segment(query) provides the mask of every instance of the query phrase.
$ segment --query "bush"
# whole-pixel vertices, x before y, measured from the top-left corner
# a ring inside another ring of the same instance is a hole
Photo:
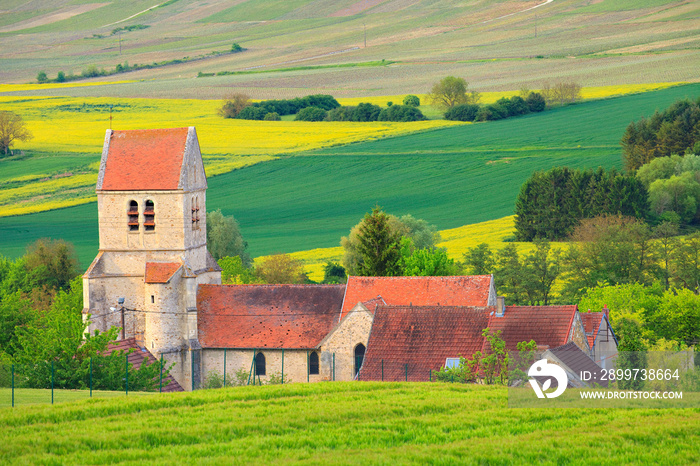
[[[381,109],[379,106],[368,103],[360,103],[356,108],[353,116],[352,121],[364,122],[377,121],[380,113],[381,113]]]
[[[420,98],[414,95],[408,95],[404,97],[403,101],[403,105],[415,107],[419,107],[420,105]]]
[[[302,109],[296,114],[295,121],[322,121],[326,119],[327,115],[327,111],[321,108],[315,107],[307,107]]]
[[[424,116],[418,108],[402,105],[392,105],[392,106],[382,110],[378,117],[378,121],[384,121],[405,122],[426,120]]]
[[[444,115],[445,119],[449,120],[460,121],[474,121],[476,118],[480,108],[477,104],[463,104],[461,105],[457,105],[449,109]]]
[[[507,113],[507,117],[516,116],[526,114],[530,112],[529,107],[526,102],[522,97],[518,96],[514,96],[509,99],[505,98],[499,99],[496,104],[506,109]]]
[[[354,121],[355,113],[357,106],[342,106],[328,112],[327,119],[329,121]]]
[[[496,104],[489,105],[480,108],[475,121],[492,121],[507,118],[508,114],[507,109],[500,105]]]
[[[265,121],[279,121],[282,119],[281,118],[279,114],[275,112],[270,112],[266,114],[264,118]]]
[[[37,76],[37,82],[40,83],[46,83],[49,81],[45,71],[40,71]]]
[[[242,110],[240,112],[235,118],[241,119],[254,120],[263,120],[268,113],[269,113],[267,109],[256,106],[251,105],[251,106],[246,107]]]
[[[544,97],[540,93],[534,92],[530,92],[525,100],[531,112],[540,112],[544,110],[546,106],[546,102]]]
[[[225,101],[222,106],[218,111],[219,115],[225,118],[236,118],[241,112],[245,108],[250,105],[248,95],[240,93],[234,94]]]

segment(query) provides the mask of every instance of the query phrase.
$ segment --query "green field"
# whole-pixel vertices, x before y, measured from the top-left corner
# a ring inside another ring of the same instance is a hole
[[[92,395],[89,390],[63,390],[55,389],[53,395],[53,404],[79,401],[83,401],[93,398],[111,398],[129,396],[135,396],[152,395],[156,393],[152,392],[130,392],[126,396],[124,391],[103,391],[93,390]],[[18,408],[31,405],[44,405],[52,403],[52,391],[49,389],[37,389],[15,388],[14,393],[14,406]],[[13,394],[11,388],[0,388],[0,408],[11,407],[13,402]]]
[[[506,409],[507,397],[505,388],[457,384],[340,382],[223,389],[146,397],[103,400],[0,410],[0,460],[5,464],[88,464],[123,463],[176,464],[184,462],[215,464],[287,464],[300,462],[318,464],[418,463],[427,464],[697,464],[700,459],[700,412],[696,409]]]
[[[208,210],[218,209],[237,218],[254,256],[338,245],[340,237],[377,203],[392,213],[413,215],[427,220],[444,229],[512,215],[515,198],[522,183],[533,171],[564,165],[572,167],[621,167],[620,138],[629,122],[666,107],[676,99],[700,95],[700,85],[688,85],[647,93],[584,103],[519,118],[463,126],[309,152],[262,163],[209,179]],[[0,218],[0,252],[9,257],[21,256],[26,245],[40,237],[49,236],[74,242],[85,268],[97,252],[97,213],[95,203],[58,210],[16,217]]]

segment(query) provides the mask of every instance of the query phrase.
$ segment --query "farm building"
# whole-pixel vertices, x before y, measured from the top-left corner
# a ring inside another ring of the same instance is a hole
[[[403,369],[404,379],[427,380],[430,370],[441,368],[448,357],[467,356],[484,347],[483,329],[487,326],[502,330],[509,347],[520,341],[534,339],[544,350],[573,342],[587,355],[593,354],[589,340],[607,355],[611,350],[607,316],[585,329],[575,306],[543,307],[505,307],[496,294],[493,276],[415,277],[350,277],[345,285],[221,285],[221,269],[206,248],[206,176],[194,127],[162,130],[107,131],[97,183],[99,234],[99,253],[84,275],[84,316],[90,319],[90,331],[121,327],[119,347],[138,347],[141,359],[163,358],[168,365],[173,364],[171,388],[178,384],[186,390],[198,388],[208,376],[247,372],[262,383],[278,377],[293,382],[364,379],[383,379],[385,362],[389,379],[399,379]]]

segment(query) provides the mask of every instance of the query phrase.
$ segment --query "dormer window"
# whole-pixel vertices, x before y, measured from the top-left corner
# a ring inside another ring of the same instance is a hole
[[[155,230],[155,219],[154,202],[151,200],[147,200],[145,203],[145,209],[143,213],[144,215],[144,230],[148,232]]]
[[[127,218],[129,231],[139,231],[139,217],[138,202],[134,200],[130,200],[129,207],[127,213]]]

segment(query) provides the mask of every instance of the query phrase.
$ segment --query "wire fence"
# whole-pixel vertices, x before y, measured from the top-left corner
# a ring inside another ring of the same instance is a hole
[[[12,407],[29,404],[47,404],[93,398],[167,391],[173,379],[169,377],[167,366],[162,359],[149,365],[141,364],[137,367],[131,360],[131,353],[110,358],[107,365],[102,357],[94,361],[92,357],[82,361],[42,361],[29,365],[0,363],[0,407]]]

